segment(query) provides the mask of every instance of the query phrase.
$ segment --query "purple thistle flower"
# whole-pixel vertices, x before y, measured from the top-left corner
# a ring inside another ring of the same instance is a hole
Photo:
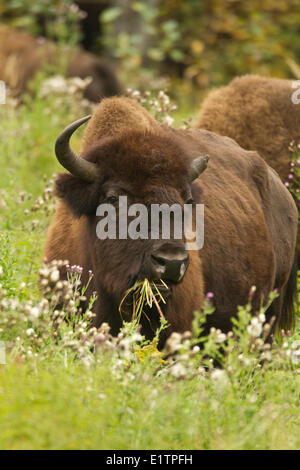
[[[212,299],[214,297],[214,293],[210,292],[209,291],[206,295],[206,299]]]

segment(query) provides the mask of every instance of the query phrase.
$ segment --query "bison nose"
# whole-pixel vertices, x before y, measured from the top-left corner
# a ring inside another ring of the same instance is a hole
[[[151,259],[155,273],[160,278],[171,281],[175,283],[180,282],[184,275],[187,269],[189,262],[189,255],[185,250],[181,250],[176,252],[165,253],[161,251],[158,251],[151,255]]]

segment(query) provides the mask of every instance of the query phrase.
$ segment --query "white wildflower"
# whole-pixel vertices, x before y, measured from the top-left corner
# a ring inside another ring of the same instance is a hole
[[[45,97],[54,94],[52,93],[59,94],[65,94],[68,92],[68,88],[66,80],[61,76],[55,76],[53,77],[48,79],[43,82],[40,94],[42,96],[40,97]]]
[[[247,328],[248,333],[253,337],[259,337],[262,331],[262,325],[259,321],[257,317],[253,318],[252,318],[250,323]]]
[[[258,318],[261,323],[265,323],[266,319],[266,318],[264,313],[260,313],[258,316]]]
[[[300,362],[300,340],[296,340],[298,341],[294,341],[291,346],[291,355],[290,353],[291,360],[293,364],[299,364]]]
[[[139,342],[144,338],[138,333],[134,333],[131,337],[131,341],[135,343]]]
[[[33,319],[37,319],[40,315],[40,308],[36,306],[34,307],[32,307],[29,311],[29,318],[33,320]]]
[[[99,393],[97,396],[98,399],[102,400],[106,398],[106,395],[103,393]]]
[[[248,398],[250,403],[252,404],[256,402],[258,397],[257,396],[256,394],[250,394]]]
[[[57,282],[59,279],[60,275],[58,269],[54,269],[51,273],[50,277],[50,281],[53,282]]]
[[[166,343],[165,350],[166,348],[167,353],[173,353],[177,351],[181,348],[181,342],[182,336],[180,333],[174,332],[173,332],[168,339]]]
[[[44,277],[48,277],[50,272],[48,268],[46,267],[44,267],[39,270],[39,274]]]
[[[168,126],[172,126],[174,122],[174,120],[171,116],[167,115],[163,118],[163,123],[167,125]]]
[[[218,386],[216,387],[222,388],[226,387],[228,385],[229,381],[227,374],[224,370],[218,369],[214,369],[211,373],[211,378],[213,382]]]
[[[267,361],[271,362],[272,358],[272,355],[270,351],[264,351],[261,356],[261,359],[267,360]]]
[[[171,375],[172,375],[177,378],[184,378],[186,375],[186,369],[180,362],[176,363],[170,367],[170,371]]]
[[[221,344],[219,343],[224,343],[222,342],[226,341],[226,334],[222,333],[218,333],[216,339],[216,343]]]

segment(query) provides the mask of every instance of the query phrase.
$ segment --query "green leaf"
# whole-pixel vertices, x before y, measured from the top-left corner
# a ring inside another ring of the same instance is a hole
[[[170,56],[175,62],[179,62],[183,60],[185,55],[184,54],[183,52],[177,49],[170,51]]]
[[[157,48],[149,48],[147,52],[148,57],[155,61],[162,61],[164,58],[164,52],[161,50]]]
[[[121,14],[122,12],[122,8],[118,7],[112,7],[114,8],[110,8],[104,11],[101,16],[101,20],[106,23],[112,22],[118,18]]]

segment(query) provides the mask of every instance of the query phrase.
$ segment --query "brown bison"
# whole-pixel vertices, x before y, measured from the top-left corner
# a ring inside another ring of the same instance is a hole
[[[236,141],[239,145],[248,150],[256,150],[265,160],[280,176],[282,181],[286,181],[290,168],[291,153],[289,149],[291,141],[300,141],[300,104],[293,104],[292,95],[297,91],[292,87],[293,81],[282,79],[268,78],[252,75],[246,75],[235,79],[228,85],[211,92],[204,101],[195,125],[196,128],[206,129],[213,132],[230,137]]]
[[[90,77],[93,79],[85,91],[85,97],[91,101],[98,102],[102,97],[117,95],[121,93],[121,87],[113,71],[107,62],[103,61],[93,54],[70,48],[63,49],[52,42],[41,40],[26,33],[22,33],[6,25],[0,24],[0,80],[4,81],[13,94],[19,96],[23,91],[27,89],[30,79],[40,70],[42,66],[52,67],[66,66],[66,76],[71,77],[77,76],[81,78]]]
[[[265,302],[271,289],[277,288],[280,295],[268,310],[267,319],[274,315],[280,327],[289,328],[293,322],[293,294],[295,290],[296,273],[293,269],[297,224],[297,212],[294,201],[276,174],[257,153],[244,150],[230,138],[222,137],[205,130],[176,130],[160,125],[135,101],[123,97],[105,99],[98,105],[85,130],[80,158],[71,150],[69,141],[74,131],[90,117],[83,118],[67,127],[57,139],[56,154],[59,161],[71,174],[59,174],[56,184],[59,200],[55,215],[48,232],[43,256],[49,261],[56,259],[68,259],[70,263],[83,266],[85,275],[90,268],[95,273],[89,291],[97,290],[99,295],[95,309],[95,327],[105,321],[110,324],[113,334],[117,333],[122,323],[118,308],[125,291],[138,279],[164,279],[169,287],[169,296],[163,309],[170,326],[167,332],[190,330],[194,312],[200,309],[206,293],[213,292],[215,311],[207,320],[207,329],[213,326],[228,331],[231,327],[231,317],[235,314],[238,305],[246,304],[251,286],[257,286],[253,301],[254,312],[259,306],[261,301]],[[178,239],[171,234],[169,239],[99,239],[96,234],[98,219],[96,214],[97,206],[105,202],[118,205],[119,195],[127,195],[129,203],[142,203],[148,207],[153,204],[193,204],[194,218],[199,203],[204,204],[204,248],[187,252],[184,234]],[[150,338],[158,325],[159,315],[154,307],[141,324],[145,335]],[[210,158],[206,171],[207,153]]]
[[[201,111],[196,122],[195,127],[209,130],[218,134],[229,136],[245,149],[257,151],[271,167],[277,171],[283,182],[287,182],[290,171],[291,154],[289,147],[291,142],[300,143],[300,104],[296,104],[300,95],[293,86],[293,82],[289,80],[269,78],[264,78],[259,76],[248,75],[236,78],[228,85],[210,93],[202,105]],[[298,263],[300,263],[300,228],[298,234]],[[293,94],[297,95],[294,103],[292,99]]]

